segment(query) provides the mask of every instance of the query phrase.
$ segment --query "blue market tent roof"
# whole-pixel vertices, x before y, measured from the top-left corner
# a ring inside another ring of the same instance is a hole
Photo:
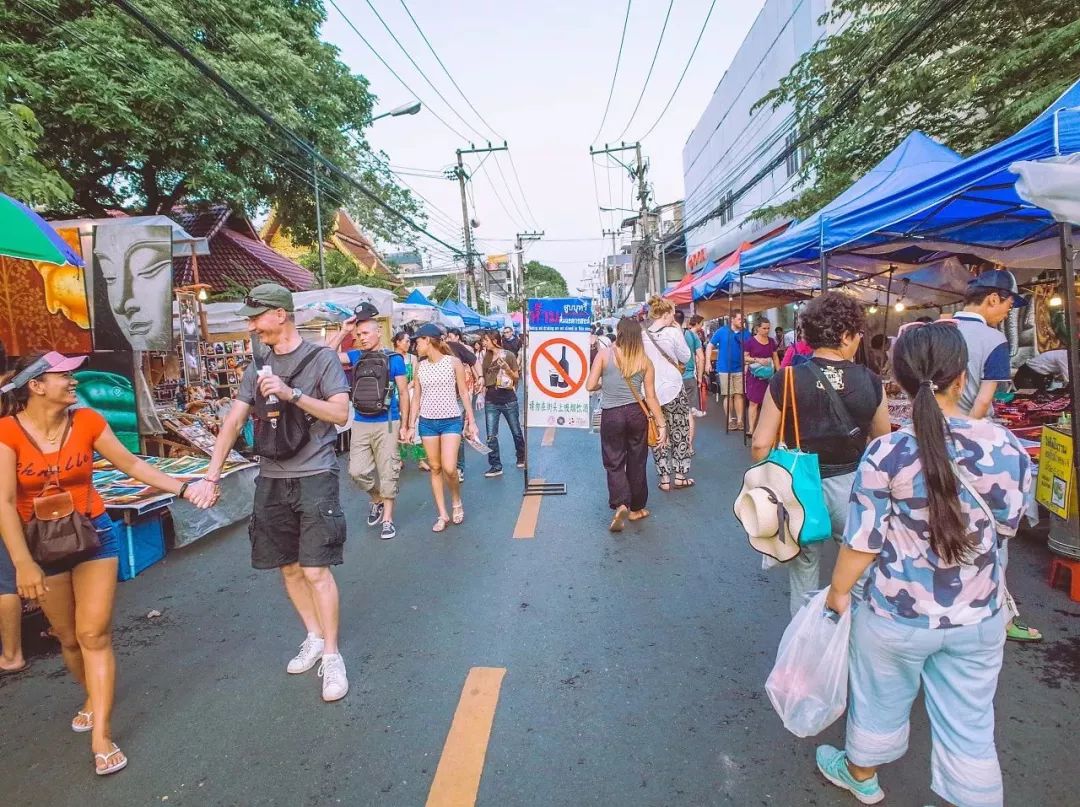
[[[477,327],[482,325],[482,318],[480,314],[461,302],[453,300],[447,300],[442,306],[443,310],[461,317],[466,327]]]
[[[435,305],[418,289],[414,289],[405,300],[404,303],[412,305]]]
[[[826,249],[862,250],[894,242],[906,246],[921,240],[958,245],[976,245],[1008,249],[1052,236],[1057,224],[1048,212],[1020,199],[1015,187],[1017,176],[1008,169],[1014,162],[1041,159],[1080,152],[1080,80],[1031,123],[1012,136],[946,170],[893,195],[868,208],[854,211],[829,226]]]
[[[819,260],[819,245],[823,238],[827,245],[832,240],[835,230],[834,221],[853,212],[872,210],[882,200],[940,174],[946,169],[961,162],[962,158],[953,150],[936,142],[920,131],[914,131],[874,167],[819,211],[793,226],[780,235],[744,253],[737,268],[733,269],[722,285],[727,287],[738,271],[747,274],[769,267]]]

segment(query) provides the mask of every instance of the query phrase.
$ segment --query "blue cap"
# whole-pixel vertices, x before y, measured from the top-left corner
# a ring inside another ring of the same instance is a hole
[[[433,323],[425,323],[418,328],[414,334],[415,338],[436,338],[440,339],[444,338],[445,333],[441,327]]]
[[[968,290],[980,289],[984,288],[993,290],[1007,294],[1012,297],[1015,306],[1022,307],[1027,305],[1028,301],[1018,293],[1018,288],[1014,276],[1007,270],[986,270],[968,283]]]

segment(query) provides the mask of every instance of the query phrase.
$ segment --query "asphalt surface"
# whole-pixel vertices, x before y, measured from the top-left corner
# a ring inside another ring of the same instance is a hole
[[[512,539],[522,500],[520,472],[484,480],[485,460],[469,452],[465,524],[438,535],[428,531],[435,516],[426,476],[409,469],[398,509],[399,538],[383,543],[364,523],[365,501],[343,476],[343,499],[350,526],[345,562],[336,575],[342,594],[342,646],[353,688],[344,701],[324,705],[315,672],[289,677],[283,668],[304,636],[275,574],[250,570],[245,525],[234,526],[169,556],[120,590],[114,623],[119,675],[113,731],[131,760],[128,769],[104,780],[93,775],[87,735],[74,735],[67,726],[82,698],[52,646],[34,658],[31,672],[0,680],[0,802],[4,805],[425,805],[466,676],[473,667],[506,668],[476,802],[487,807],[526,805],[853,805],[854,799],[825,783],[813,767],[815,740],[800,740],[785,732],[763,690],[787,616],[786,574],[763,571],[730,512],[747,456],[738,436],[724,435],[715,414],[701,423],[692,491],[649,493],[653,517],[619,535],[609,534],[598,434],[560,431],[551,447],[540,447],[541,430],[530,435],[534,476],[567,483],[569,495],[542,500],[535,539]],[[1046,584],[1045,537],[1017,539],[1011,549],[1010,586],[1029,622],[1045,631],[1044,645],[1008,646],[997,701],[997,733],[1009,804],[1076,805],[1072,771],[1080,728],[1080,605]],[[880,774],[891,805],[940,804],[929,788],[929,730],[922,703],[915,708],[910,752]],[[816,740],[842,745],[843,720]]]

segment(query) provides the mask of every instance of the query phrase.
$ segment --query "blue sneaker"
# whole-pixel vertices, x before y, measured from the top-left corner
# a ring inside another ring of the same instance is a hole
[[[829,745],[821,745],[816,750],[816,760],[819,771],[833,784],[852,793],[858,801],[864,804],[876,804],[882,801],[885,795],[878,783],[878,778],[876,774],[868,780],[859,781],[854,778],[848,769],[845,752]]]

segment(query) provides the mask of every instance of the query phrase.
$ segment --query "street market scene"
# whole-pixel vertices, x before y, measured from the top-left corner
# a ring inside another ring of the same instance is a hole
[[[799,0],[448,4],[423,0],[12,0],[0,7],[0,804],[516,806],[521,805],[1072,805],[1080,802],[1070,775],[1080,724],[1080,444],[1073,420],[1080,393],[1080,7],[1062,0]]]

